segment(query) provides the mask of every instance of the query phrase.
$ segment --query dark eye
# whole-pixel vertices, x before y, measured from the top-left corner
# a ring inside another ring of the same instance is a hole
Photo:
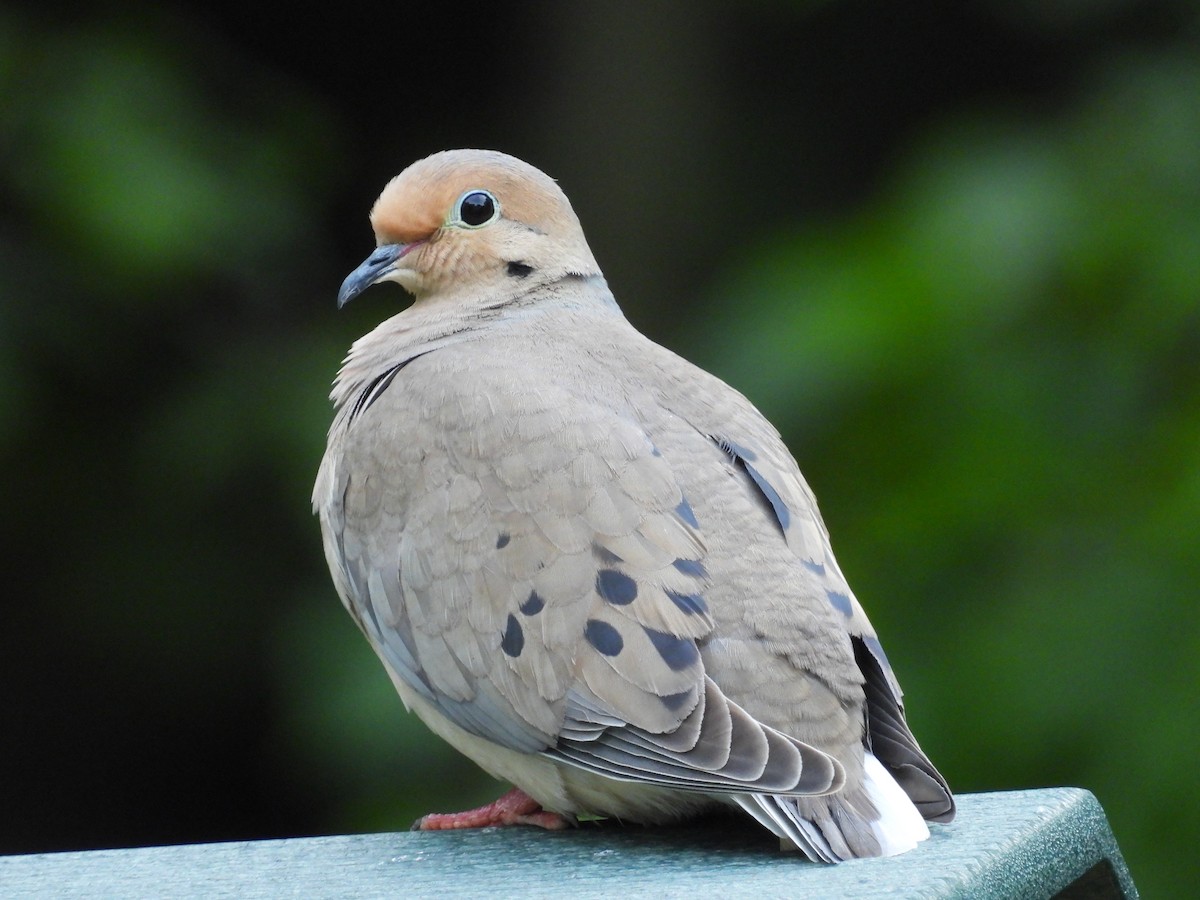
[[[469,227],[479,227],[489,223],[497,217],[497,203],[495,199],[489,192],[482,190],[472,190],[463,195],[458,202],[457,215],[459,221]]]

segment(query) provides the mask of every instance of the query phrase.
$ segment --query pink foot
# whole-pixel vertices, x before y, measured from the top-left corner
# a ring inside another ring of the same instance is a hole
[[[536,826],[549,830],[562,830],[569,824],[567,819],[558,814],[542,810],[538,802],[519,789],[515,788],[495,801],[475,809],[449,814],[427,814],[413,824],[413,831],[426,831],[477,828],[493,826],[528,825]]]

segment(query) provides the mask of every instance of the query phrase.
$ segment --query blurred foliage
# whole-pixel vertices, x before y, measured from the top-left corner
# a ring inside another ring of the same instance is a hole
[[[712,294],[740,314],[708,318],[697,331],[698,359],[747,391],[784,430],[821,494],[840,559],[888,643],[906,688],[917,733],[959,789],[985,790],[1068,782],[1088,786],[1102,799],[1143,885],[1154,884],[1150,864],[1169,871],[1200,830],[1196,785],[1187,777],[1200,675],[1199,617],[1189,597],[1200,576],[1196,529],[1200,497],[1200,74],[1198,61],[1183,57],[1123,59],[1082,91],[1078,108],[1039,123],[1002,115],[948,122],[913,149],[885,195],[835,227],[764,236]]]
[[[0,631],[0,683],[5,687],[1,852],[403,827],[420,813],[485,801],[500,789],[405,715],[379,665],[341,610],[329,582],[307,499],[329,419],[327,385],[349,341],[396,308],[399,294],[381,288],[335,317],[332,299],[341,278],[371,246],[364,214],[385,177],[438,146],[493,145],[515,152],[561,177],[630,316],[650,334],[737,385],[781,427],[821,500],[841,560],[899,669],[920,740],[960,792],[1074,783],[1097,793],[1145,894],[1185,896],[1200,883],[1186,861],[1200,835],[1200,788],[1190,773],[1200,681],[1200,564],[1200,21],[1192,4],[1125,0],[905,5],[760,2],[734,16],[711,3],[680,24],[662,3],[607,23],[581,2],[515,12],[525,44],[485,84],[442,63],[466,50],[454,12],[428,14],[411,48],[362,29],[368,8],[345,11],[346,24],[257,18],[249,7],[98,8],[88,15],[0,8],[0,458],[5,468],[6,628]]]

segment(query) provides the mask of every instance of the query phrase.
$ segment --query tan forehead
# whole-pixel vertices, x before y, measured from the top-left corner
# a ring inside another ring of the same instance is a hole
[[[498,199],[504,216],[543,230],[553,227],[564,218],[574,220],[568,200],[553,180],[535,168],[512,157],[490,151],[446,151],[416,162],[391,181],[382,192],[371,213],[371,223],[378,237],[387,242],[408,243],[426,238],[446,223],[458,198],[472,189],[486,189]]]

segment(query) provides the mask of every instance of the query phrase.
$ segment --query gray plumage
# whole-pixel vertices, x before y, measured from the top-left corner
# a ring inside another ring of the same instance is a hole
[[[898,684],[875,633],[835,562],[816,501],[777,432],[739,392],[639,334],[620,314],[567,200],[551,178],[511,157],[484,151],[451,151],[417,162],[388,185],[371,215],[380,246],[344,284],[341,303],[376,281],[395,280],[416,297],[413,305],[356,342],[334,385],[336,413],[313,497],[333,578],[342,600],[384,663],[404,700],[432,729],[497,777],[508,779],[548,810],[570,817],[585,813],[649,822],[677,819],[717,803],[736,805],[815,860],[902,853],[927,834],[921,818],[948,822],[954,811],[952,795],[905,725]]]

